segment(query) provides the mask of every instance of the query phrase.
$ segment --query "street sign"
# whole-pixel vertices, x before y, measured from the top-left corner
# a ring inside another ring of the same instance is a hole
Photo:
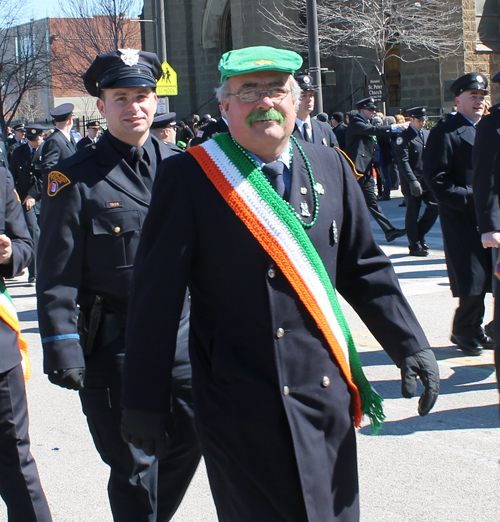
[[[365,96],[373,98],[376,103],[381,102],[385,102],[387,97],[387,88],[384,75],[380,74],[380,72],[376,65],[374,65],[369,75],[365,77]]]
[[[166,98],[158,98],[157,107],[157,114],[165,114],[169,111],[167,111],[167,107]]]
[[[177,74],[173,68],[166,62],[162,62],[162,69],[163,73],[162,76],[156,85],[156,94],[159,96],[174,96],[178,94],[177,78]]]

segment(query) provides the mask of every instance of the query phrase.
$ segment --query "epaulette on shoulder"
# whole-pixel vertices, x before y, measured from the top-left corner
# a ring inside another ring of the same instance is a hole
[[[89,158],[97,154],[96,146],[95,144],[83,148],[71,156],[67,158],[60,163],[65,169],[70,168],[75,165],[79,164],[85,161]]]

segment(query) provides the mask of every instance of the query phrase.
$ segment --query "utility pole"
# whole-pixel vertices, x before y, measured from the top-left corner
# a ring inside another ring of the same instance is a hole
[[[155,0],[156,22],[157,54],[159,59],[162,64],[167,61],[166,38],[165,21],[164,4],[164,0]],[[167,112],[169,112],[169,101],[168,97],[165,97],[166,107]]]
[[[318,31],[317,10],[316,0],[307,0],[306,7],[306,13],[308,33],[309,72],[313,79],[313,83],[317,86],[318,90],[315,96],[316,100],[316,110],[318,113],[323,112],[323,105],[322,90],[320,57]]]

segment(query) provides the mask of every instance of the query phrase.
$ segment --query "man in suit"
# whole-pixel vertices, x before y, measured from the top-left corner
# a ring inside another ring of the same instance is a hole
[[[424,127],[427,120],[426,107],[417,107],[406,110],[410,120],[410,125],[396,140],[394,150],[398,163],[398,167],[401,179],[402,189],[406,203],[405,227],[409,243],[409,255],[413,256],[424,257],[428,256],[428,247],[425,242],[425,234],[431,229],[438,217],[437,201],[423,179],[423,156],[429,133]],[[419,214],[422,203],[426,204],[425,209],[419,220]]]
[[[149,209],[152,189],[159,161],[173,153],[148,132],[158,104],[154,88],[162,73],[161,64],[155,54],[132,49],[123,49],[98,56],[83,77],[88,94],[98,97],[97,107],[109,126],[99,141],[58,164],[57,169],[49,173],[47,187],[43,197],[37,290],[39,322],[44,354],[44,368],[51,382],[62,387],[79,390],[80,398],[96,447],[102,458],[110,467],[109,496],[114,522],[165,522],[170,520],[180,503],[200,460],[200,451],[193,420],[191,389],[191,370],[187,351],[188,301],[186,297],[178,334],[172,402],[166,405],[175,425],[172,438],[160,461],[122,440],[120,432],[121,410],[120,401],[125,339],[125,329],[132,269],[144,219]],[[130,312],[136,314],[136,303],[131,301]]]
[[[473,167],[474,171],[473,188],[474,202],[479,230],[483,247],[494,249],[494,260],[498,265],[498,250],[500,246],[500,102],[490,107],[490,115],[483,117],[477,127],[476,136],[473,149]],[[500,316],[499,277],[500,269],[497,268],[493,280],[493,287],[495,298],[494,329],[495,349],[495,355],[497,371],[497,383],[500,372],[500,345],[498,341],[500,337]],[[500,84],[500,71],[492,78],[492,82]]]
[[[98,134],[101,127],[98,121],[91,121],[86,124],[87,134],[85,137],[78,141],[76,145],[77,150],[80,150],[87,146],[94,144],[98,141]]]
[[[76,142],[71,134],[71,130],[73,126],[73,122],[72,113],[74,109],[74,105],[70,103],[65,103],[54,108],[50,113],[54,121],[55,129],[53,133],[46,138],[42,150],[42,173],[45,178],[57,163],[73,155],[76,151]]]
[[[37,273],[36,264],[36,258],[39,239],[39,228],[38,221],[40,213],[42,193],[42,176],[41,157],[44,127],[37,124],[31,124],[26,127],[27,139],[27,143],[22,145],[16,149],[12,155],[10,169],[15,181],[16,189],[19,195],[30,234],[34,243],[34,254],[31,262],[28,267],[28,282],[33,286],[35,285]]]
[[[296,79],[302,91],[296,117],[296,125],[293,134],[297,139],[303,140],[312,143],[333,147],[338,146],[338,141],[329,125],[320,121],[312,119],[310,115],[313,111],[315,106],[315,93],[317,89],[313,84],[312,77],[306,74],[296,76]]]
[[[366,98],[356,103],[358,113],[350,119],[346,133],[346,152],[354,164],[358,173],[362,175],[358,181],[363,192],[368,209],[373,217],[384,233],[387,241],[390,242],[401,236],[405,235],[405,230],[395,228],[384,214],[378,203],[373,176],[373,159],[377,145],[376,136],[388,136],[406,129],[410,123],[386,125],[373,125],[370,120],[375,116],[377,109],[373,98]]]
[[[176,145],[177,124],[175,120],[177,116],[175,112],[168,113],[159,115],[154,117],[150,130],[155,137],[161,141],[174,153],[184,152],[181,148]]]
[[[29,376],[29,365],[26,352],[26,343],[20,334],[17,316],[5,286],[3,278],[12,277],[27,266],[32,256],[33,243],[28,230],[19,199],[15,191],[12,176],[5,168],[0,167],[0,301],[2,305],[0,313],[0,495],[6,503],[8,512],[8,520],[28,522],[52,522],[51,514],[43,491],[35,462],[30,452],[29,423],[25,386],[25,381]]]
[[[300,141],[291,136],[295,126],[295,106],[301,92],[292,74],[302,66],[302,59],[296,52],[261,46],[226,52],[219,64],[222,85],[216,93],[227,117],[231,137],[224,134],[163,162],[136,259],[131,297],[138,304],[137,313],[129,316],[124,376],[123,431],[127,439],[153,452],[162,452],[172,421],[163,411],[170,400],[172,361],[177,327],[187,284],[191,292],[190,346],[197,426],[220,522],[358,521],[359,512],[353,411],[359,423],[359,403],[343,351],[334,347],[348,343],[336,328],[332,302],[319,297],[325,289],[334,300],[334,285],[355,308],[402,371],[404,394],[410,396],[413,370],[423,378],[425,389],[419,412],[425,415],[433,405],[439,387],[436,362],[424,335],[400,289],[391,264],[373,240],[365,204],[347,160],[337,150]],[[374,399],[366,380],[363,389]],[[147,424],[138,412],[150,416]]]
[[[14,134],[6,140],[6,144],[8,151],[9,161],[12,156],[13,152],[21,145],[26,143],[25,133],[26,135],[25,124],[18,124],[13,127]]]
[[[459,305],[454,316],[451,340],[467,355],[480,355],[483,348],[493,348],[494,342],[485,332],[482,325],[485,311],[484,302],[485,294],[491,291],[492,265],[491,252],[483,248],[478,227],[473,195],[473,184],[474,172],[472,162],[472,154],[476,131],[476,125],[484,114],[488,82],[485,76],[480,73],[473,72],[460,77],[451,85],[450,89],[455,98],[457,113],[434,127],[430,133],[424,155],[424,178],[427,185],[432,191],[437,200],[449,278],[453,296],[459,298]]]

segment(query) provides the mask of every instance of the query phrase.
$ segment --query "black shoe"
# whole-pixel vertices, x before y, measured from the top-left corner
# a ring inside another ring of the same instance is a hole
[[[482,347],[478,340],[472,337],[466,336],[459,336],[452,334],[451,338],[451,342],[457,345],[466,355],[473,356],[477,356],[482,354]]]
[[[414,247],[409,247],[409,255],[412,256],[423,257],[427,257],[429,254],[429,252],[421,247],[416,246]]]
[[[379,196],[378,199],[380,201],[389,201],[391,199],[390,196],[385,195],[385,196],[383,195],[381,196]]]
[[[491,322],[485,325],[484,328],[485,334],[493,340],[495,339],[494,324],[493,325],[494,322],[492,320]]]
[[[406,207],[406,203],[404,200],[402,203],[397,206],[399,207]]]
[[[385,235],[387,242],[391,242],[397,238],[404,236],[406,234],[406,230],[405,229],[401,229],[393,228],[393,229],[386,233]]]
[[[420,245],[422,249],[427,251],[429,250],[429,246],[422,240],[420,241]]]
[[[489,336],[485,333],[484,332],[478,336],[477,339],[484,349],[494,349],[495,347],[495,341]]]

